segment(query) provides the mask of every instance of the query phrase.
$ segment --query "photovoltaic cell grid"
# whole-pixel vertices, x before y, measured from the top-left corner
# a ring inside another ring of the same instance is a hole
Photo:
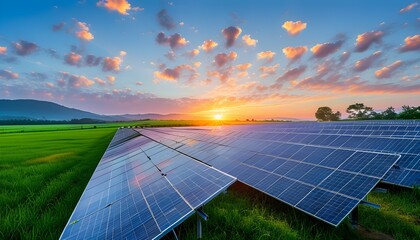
[[[120,129],[117,133],[101,160],[91,178],[63,232],[60,239],[151,239],[160,238],[187,218],[193,214],[196,209],[206,203],[233,183],[235,179],[215,169],[201,163],[189,157],[142,136],[132,138],[139,133],[134,134],[126,129]],[[129,139],[121,143],[122,138]],[[115,140],[120,142],[117,144],[113,144]]]
[[[242,182],[274,197],[288,204],[328,223],[336,226],[349,214],[383,177],[398,159],[399,155],[368,152],[353,150],[344,150],[336,148],[296,143],[281,143],[268,137],[264,139],[252,139],[251,133],[243,131],[229,131],[230,127],[222,127],[221,129],[203,128],[150,129],[137,129],[140,133],[171,148],[211,165],[235,177]]]
[[[408,137],[403,138],[392,136],[360,136],[356,134],[350,135],[313,133],[317,126],[324,125],[324,123],[291,123],[287,124],[274,124],[230,127],[231,130],[250,133],[246,136],[251,139],[263,139],[270,138],[280,142],[311,144],[350,149],[355,149],[369,151],[374,151],[399,154],[402,155],[395,167],[391,169],[383,179],[383,181],[391,184],[409,187],[420,185],[420,138]],[[300,125],[312,125],[312,128],[297,128]],[[398,126],[387,126],[390,128],[398,128]],[[415,124],[410,124],[415,128],[417,128]]]
[[[135,137],[139,136],[139,133],[136,131],[130,128],[120,128],[115,134],[109,146],[109,147],[113,147],[123,142]]]

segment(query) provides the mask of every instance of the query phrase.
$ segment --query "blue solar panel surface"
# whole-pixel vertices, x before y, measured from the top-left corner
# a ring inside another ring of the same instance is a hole
[[[294,143],[277,141],[279,136],[262,133],[259,138],[254,138],[254,131],[243,131],[250,127],[254,130],[255,126],[243,126],[237,127],[228,126],[216,129],[210,127],[200,128],[146,129],[138,130],[144,135],[169,147],[217,168],[235,177],[242,182],[268,194],[290,205],[314,216],[336,227],[359,203],[385,175],[398,159],[400,155],[363,151],[351,149],[346,150],[337,148],[312,144]],[[314,203],[318,207],[311,207]]]
[[[165,146],[137,134],[123,130],[124,132],[116,135],[99,163],[60,238],[65,239],[153,239],[161,237],[195,212],[195,210],[223,191],[234,182],[234,178]],[[114,140],[120,143],[112,144]],[[127,141],[121,142],[124,137]]]

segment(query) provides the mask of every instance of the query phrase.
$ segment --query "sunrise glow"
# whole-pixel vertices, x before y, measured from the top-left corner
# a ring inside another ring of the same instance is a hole
[[[216,120],[222,120],[223,119],[223,115],[221,114],[216,114],[212,117]]]

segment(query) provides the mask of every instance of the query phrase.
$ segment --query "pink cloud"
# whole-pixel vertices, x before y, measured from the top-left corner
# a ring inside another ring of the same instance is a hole
[[[65,24],[64,22],[61,22],[52,26],[52,30],[55,32],[62,30],[64,28]]]
[[[105,0],[97,2],[97,6],[105,7],[107,9],[111,11],[116,11],[123,15],[128,15],[128,12],[131,8],[130,2],[129,4],[127,0]]]
[[[194,49],[186,53],[186,55],[192,58],[198,55],[200,52],[198,49]]]
[[[169,15],[165,9],[163,9],[157,14],[157,18],[158,22],[160,25],[168,30],[174,29],[176,27],[176,23],[174,21],[170,15],[169,17]]]
[[[410,4],[404,8],[401,9],[400,12],[401,13],[407,12],[411,10],[416,6],[419,4],[415,2],[415,3]]]
[[[380,58],[382,54],[381,51],[378,51],[367,57],[357,61],[354,65],[353,69],[356,71],[360,72],[364,71],[370,67],[375,62]]]
[[[355,46],[355,51],[358,52],[362,52],[366,50],[374,43],[380,43],[382,38],[384,34],[382,31],[370,31],[372,32],[368,32],[361,34],[359,34],[356,39]]]
[[[183,77],[183,75],[182,75],[186,70],[189,74],[188,75],[188,82],[192,82],[194,80],[199,76],[195,69],[192,66],[184,64],[182,65],[177,66],[174,68],[166,68],[161,71],[155,71],[154,74],[155,78],[168,81],[177,81]]]
[[[218,46],[218,43],[212,40],[208,40],[204,41],[202,45],[198,47],[208,53],[209,52],[213,50],[214,48]]]
[[[281,65],[278,64],[274,64],[276,65],[268,66],[261,66],[259,69],[260,73],[261,71],[260,78],[265,78],[271,75],[277,74],[276,73],[276,72],[279,66]]]
[[[94,79],[96,83],[102,86],[106,85],[106,81],[101,79],[102,78],[95,77]]]
[[[230,53],[226,54],[227,53],[223,53],[217,54],[214,58],[214,62],[218,67],[222,67],[223,66],[227,63],[233,61],[237,58],[237,53],[232,51]]]
[[[289,70],[287,71],[282,75],[278,78],[277,78],[276,82],[282,82],[295,80],[301,76],[305,71],[306,70],[306,66],[304,65],[297,67]]]
[[[26,41],[21,40],[21,41],[13,43],[12,45],[16,54],[22,56],[26,56],[31,54],[38,50],[38,46],[34,43]]]
[[[250,35],[244,35],[242,38],[242,39],[245,44],[245,45],[250,46],[251,46],[255,47],[258,42],[258,40],[254,39],[252,39]]]
[[[246,63],[244,64],[240,64],[235,66],[237,70],[241,71],[245,71],[249,69],[252,65],[251,63]]]
[[[107,78],[107,79],[110,84],[114,84],[115,80],[116,80],[115,76],[108,75],[106,78]]]
[[[211,78],[215,78],[219,79],[219,81],[223,84],[225,84],[234,79],[232,78],[231,77],[231,76],[233,72],[233,67],[228,67],[228,68],[212,71],[208,71],[207,73],[207,77]]]
[[[86,56],[85,61],[85,65],[88,66],[98,66],[100,63],[102,59],[101,57],[97,57],[93,55],[90,55],[90,54]]]
[[[258,60],[267,59],[268,62],[272,61],[276,53],[272,51],[263,51],[265,52],[260,52],[257,54],[257,58]]]
[[[306,29],[307,24],[301,21],[295,21],[297,22],[290,21],[286,21],[282,26],[289,34],[290,35],[294,36],[298,34],[305,29]]]
[[[105,71],[118,71],[120,70],[120,66],[122,62],[122,59],[119,57],[112,57],[114,58],[109,57],[105,57],[103,63],[102,70]]]
[[[348,60],[350,56],[350,52],[346,51],[344,52],[340,55],[339,60],[340,64],[343,64],[344,63]]]
[[[403,46],[400,49],[401,52],[405,52],[410,51],[420,50],[420,35],[416,35],[408,37],[405,38]]]
[[[78,29],[75,33],[76,37],[84,41],[90,41],[94,39],[94,35],[89,31],[89,27],[88,27],[87,23],[83,22],[76,22],[77,27]]]
[[[6,55],[7,51],[7,47],[1,46],[0,47],[0,55]]]
[[[165,36],[165,33],[161,32],[157,35],[156,40],[156,42],[162,45],[169,45],[172,49],[176,49],[182,47],[183,47],[189,42],[179,34],[178,33],[172,34],[174,35]]]
[[[331,43],[327,43],[319,44],[316,45],[311,48],[311,52],[313,53],[314,57],[319,58],[323,58],[337,51],[342,45],[344,41],[340,41],[342,40],[335,42]]]
[[[67,82],[67,86],[74,88],[90,87],[91,86],[95,84],[95,81],[91,80],[86,77],[82,75],[78,75],[72,74],[65,72],[61,72],[62,78],[58,80],[58,85],[62,87],[64,87],[66,84]]]
[[[390,65],[382,68],[380,69],[375,72],[375,75],[378,79],[389,78],[395,73],[395,71],[403,65],[403,61],[399,60],[396,61]]]
[[[300,46],[296,47],[287,47],[282,49],[283,52],[286,58],[290,59],[293,61],[297,60],[302,57],[307,50],[307,47],[305,46]]]
[[[65,63],[69,64],[70,65],[76,66],[80,66],[81,60],[82,60],[82,56],[76,53],[72,52],[71,52],[65,56]]]
[[[0,79],[11,80],[11,79],[15,79],[19,78],[19,74],[17,73],[15,73],[9,70],[0,70]]]
[[[230,47],[233,46],[237,38],[238,38],[242,31],[242,29],[238,27],[232,26],[229,27],[224,29],[223,28],[222,32],[224,36],[227,41],[226,43],[226,47]]]

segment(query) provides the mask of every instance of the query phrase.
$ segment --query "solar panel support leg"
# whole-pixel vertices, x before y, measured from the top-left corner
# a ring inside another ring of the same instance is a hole
[[[174,229],[172,229],[172,231],[176,240],[179,240],[177,235]]]
[[[197,211],[196,215],[197,221],[197,239],[201,239],[202,237],[202,227],[201,218],[198,213]]]
[[[359,215],[358,206],[356,206],[351,213],[351,222],[353,226],[357,226],[358,225]]]

